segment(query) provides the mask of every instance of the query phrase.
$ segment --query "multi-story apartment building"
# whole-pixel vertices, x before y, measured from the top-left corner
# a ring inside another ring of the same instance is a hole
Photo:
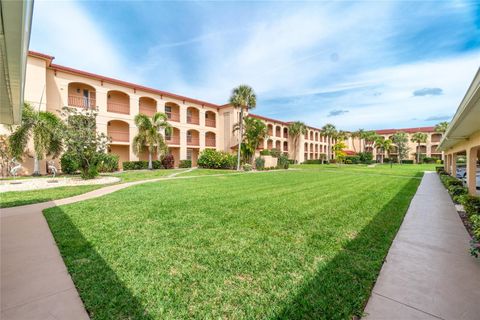
[[[233,132],[233,127],[239,120],[239,111],[228,104],[219,105],[87,72],[59,65],[53,63],[54,57],[30,51],[27,61],[25,100],[37,109],[58,113],[65,106],[83,109],[96,109],[98,113],[97,120],[97,130],[110,137],[109,152],[119,155],[120,165],[124,161],[147,160],[147,154],[134,155],[132,144],[133,138],[137,133],[137,128],[134,123],[134,118],[139,112],[150,116],[157,112],[164,112],[168,117],[173,132],[165,137],[169,153],[173,155],[177,166],[184,159],[192,160],[194,167],[201,151],[207,148],[211,148],[222,151],[233,152],[238,144],[238,132]],[[246,112],[246,116],[253,117],[264,121],[268,129],[268,138],[261,143],[260,149],[276,149],[301,163],[306,160],[326,158],[327,153],[333,158],[333,151],[328,152],[328,138],[321,135],[321,129],[308,126],[306,134],[299,136],[295,147],[288,128],[290,123]],[[433,128],[401,129],[409,133],[420,131],[429,132],[429,141],[421,147],[421,151],[429,156],[442,155],[435,151],[441,136],[434,133]],[[366,141],[360,148],[360,142],[350,140],[348,144],[353,148],[353,143],[359,144],[355,151],[372,151],[377,159],[383,155]],[[33,169],[33,158],[26,156],[23,165],[23,174],[30,174]],[[398,130],[380,130],[376,132],[387,137]],[[46,172],[45,159],[41,164],[42,174]],[[330,142],[330,148],[335,142],[333,138]],[[396,152],[392,151],[389,156],[394,157]],[[8,133],[4,127],[0,133]]]
[[[398,132],[405,132],[408,136],[408,146],[409,150],[408,157],[409,160],[415,160],[417,152],[426,157],[430,157],[440,159],[442,159],[442,152],[437,149],[439,145],[442,137],[441,133],[435,131],[435,127],[419,127],[415,128],[391,129],[374,130],[377,135],[382,136],[386,139],[392,140],[393,135]],[[398,148],[393,143],[391,150],[385,151],[380,148],[375,146],[374,141],[366,141],[363,139],[353,138],[348,138],[346,142],[349,148],[357,152],[371,152],[373,155],[373,159],[381,163],[385,158],[389,158],[395,161],[398,159]],[[427,134],[427,139],[425,143],[421,143],[420,146],[411,140],[413,134],[418,132],[421,132]]]

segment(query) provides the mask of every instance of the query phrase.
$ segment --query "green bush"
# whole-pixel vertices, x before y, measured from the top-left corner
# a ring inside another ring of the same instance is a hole
[[[345,159],[345,163],[350,164],[356,164],[360,163],[360,157],[358,156],[346,156]]]
[[[455,200],[455,197],[467,194],[468,192],[468,190],[462,186],[456,185],[452,185],[448,187],[448,190],[453,199]],[[458,201],[459,200],[455,201],[458,202]]]
[[[271,154],[270,151],[271,150],[265,149],[260,151],[260,155],[270,155]]]
[[[168,169],[173,169],[175,163],[174,156],[170,154],[164,155],[161,161],[161,164],[163,168]]]
[[[251,171],[252,169],[252,165],[250,164],[243,164],[243,170],[246,171]]]
[[[60,161],[61,165],[61,169],[64,174],[73,174],[77,172],[79,168],[79,163],[74,153],[72,152],[66,152],[61,156]]]
[[[389,163],[393,160],[390,158],[384,158],[383,161],[385,163]]]
[[[442,182],[448,190],[449,187],[454,185],[459,186],[463,186],[463,185],[462,181],[454,177],[447,175],[441,175],[440,178]]]
[[[274,148],[269,151],[271,156],[277,158],[282,154],[280,150]]]
[[[436,162],[434,163],[439,164],[443,164],[443,160],[439,159],[438,159],[434,161]]]
[[[436,158],[428,157],[423,157],[421,160],[422,163],[428,163],[426,164],[435,163],[437,159]]]
[[[472,231],[473,235],[471,242],[471,247],[470,251],[472,256],[479,257],[480,255],[480,197],[479,197],[466,194],[459,197],[459,201],[463,206],[471,224]]]
[[[279,167],[281,169],[288,169],[290,164],[290,162],[287,155],[283,154],[278,157],[277,163],[277,167]]]
[[[444,172],[445,170],[446,169],[442,166],[436,166],[435,169],[437,173]]]
[[[371,162],[373,158],[373,154],[370,152],[360,152],[359,154],[358,152],[359,161],[362,163],[367,163],[367,164],[371,163]]]
[[[234,155],[224,152],[217,151],[213,149],[205,149],[200,155],[197,162],[199,167],[203,168],[218,169],[231,169],[235,168],[236,164],[236,158]]]
[[[459,201],[463,206],[467,215],[467,216],[480,215],[480,197],[465,194],[461,197],[460,197]]]
[[[180,160],[179,168],[191,168],[192,166],[192,161],[190,160]]]
[[[414,160],[403,159],[402,161],[401,159],[401,163],[404,164],[413,164],[414,162]]]
[[[263,158],[259,157],[258,156],[255,160],[255,168],[258,170],[263,170],[265,166],[265,160]]]
[[[126,162],[122,162],[123,170],[141,170],[148,169],[148,162],[146,161],[124,161]]]
[[[118,171],[119,161],[119,156],[114,154],[108,153],[100,153],[98,159],[98,171],[101,172],[111,172]]]

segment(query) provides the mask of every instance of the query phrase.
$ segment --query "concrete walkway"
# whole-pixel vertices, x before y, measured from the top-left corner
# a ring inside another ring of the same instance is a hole
[[[435,173],[430,172],[425,174],[420,186],[410,205],[404,221],[390,249],[365,310],[366,320],[382,319],[480,319],[480,260],[471,257],[468,251],[470,238],[463,225],[448,194]]]

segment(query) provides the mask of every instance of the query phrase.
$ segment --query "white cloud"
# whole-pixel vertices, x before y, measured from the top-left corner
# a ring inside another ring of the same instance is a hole
[[[129,70],[127,61],[122,56],[117,48],[90,16],[79,4],[71,1],[35,1],[30,49],[56,56],[55,63],[108,76],[118,77],[131,81],[139,81],[138,77]]]

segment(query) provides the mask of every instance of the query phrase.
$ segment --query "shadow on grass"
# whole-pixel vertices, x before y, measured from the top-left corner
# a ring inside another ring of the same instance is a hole
[[[90,244],[72,222],[69,216],[59,207],[56,207],[44,210],[44,214],[47,220],[68,270],[73,280],[83,302],[89,314],[92,319],[153,319],[148,313],[142,305],[139,299],[133,295],[131,291],[126,287],[106,262]]]
[[[362,316],[364,308],[391,244],[399,228],[410,203],[410,200],[417,190],[420,180],[412,178],[376,215],[369,224],[360,231],[353,240],[349,241],[339,253],[325,266],[319,269],[313,279],[307,283],[291,298],[274,319],[350,319],[354,316]]]

